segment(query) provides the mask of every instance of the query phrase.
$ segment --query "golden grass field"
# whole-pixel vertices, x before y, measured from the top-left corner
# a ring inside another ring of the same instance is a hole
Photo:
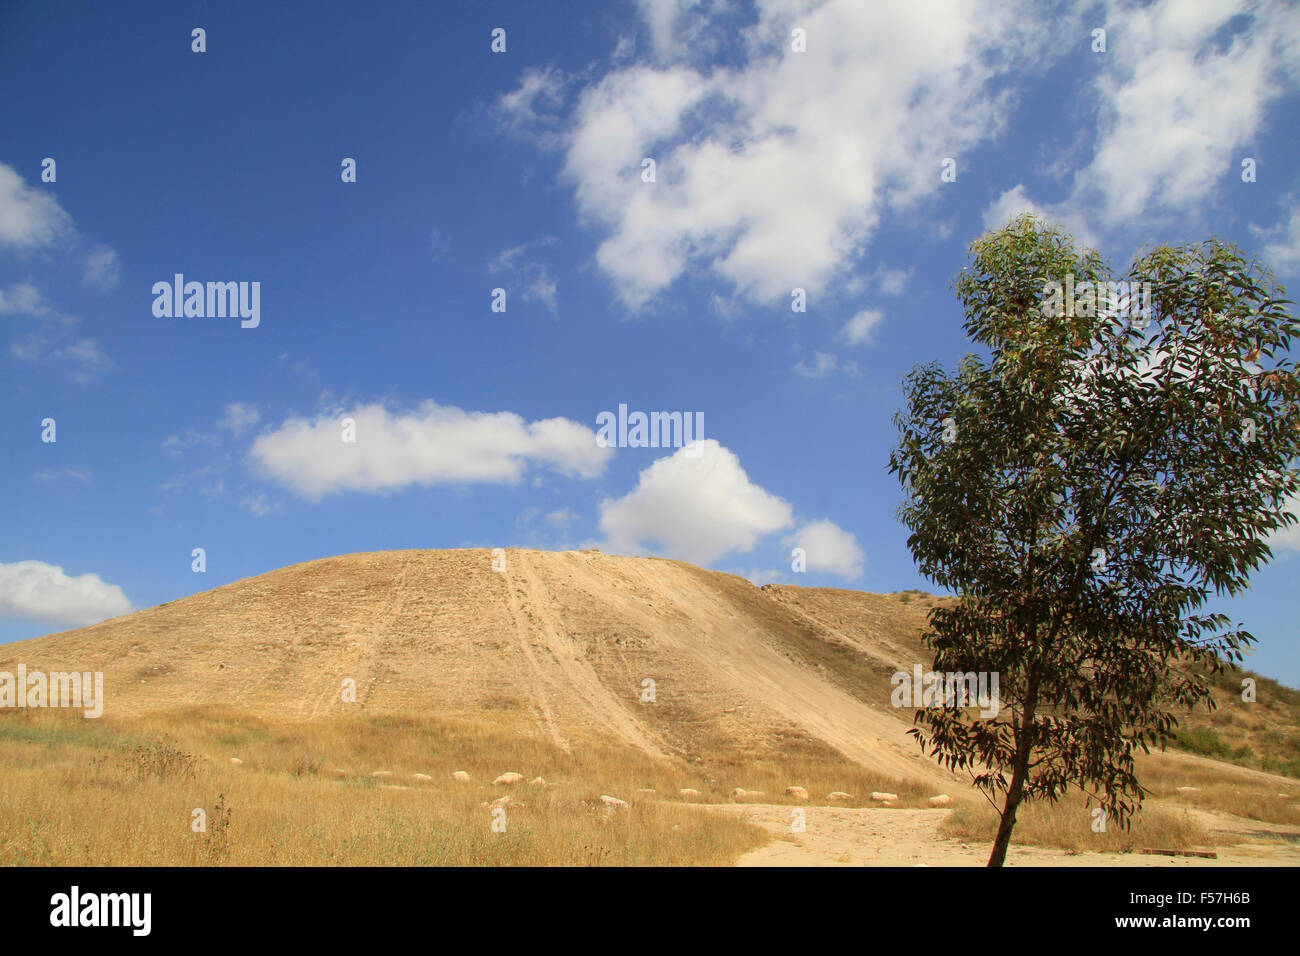
[[[488,865],[729,865],[772,840],[772,834],[734,815],[711,813],[700,803],[805,804],[783,794],[790,781],[809,789],[811,805],[824,805],[831,789],[856,794],[845,806],[869,806],[872,789],[897,793],[897,810],[926,806],[926,787],[874,776],[848,761],[721,769],[722,776],[696,775],[633,750],[591,742],[563,751],[507,719],[494,723],[380,715],[281,725],[212,708],[193,708],[154,717],[93,721],[55,710],[8,713],[0,723],[0,865]],[[1189,808],[1225,812],[1279,824],[1300,825],[1296,803],[1278,799],[1265,780],[1234,779],[1213,768],[1176,762],[1148,773],[1162,797],[1144,811],[1131,831],[1091,832],[1083,799],[1021,810],[1016,843],[1068,851],[1130,852],[1139,847],[1206,849],[1227,842],[1189,814]],[[938,839],[989,843],[997,821],[987,804],[968,793],[954,810],[934,811]],[[493,832],[492,802],[506,795],[504,832]],[[510,769],[526,777],[515,786],[493,786],[493,779]],[[764,796],[736,801],[730,793],[739,782]],[[610,811],[600,802],[601,795],[617,796],[630,806]],[[195,832],[193,811],[205,810],[205,830]],[[452,780],[456,770],[469,772],[470,782]],[[700,796],[680,797],[681,788],[696,789]],[[539,775],[548,785],[529,785]]]
[[[889,707],[889,674],[925,659],[918,635],[934,597],[786,587],[757,588],[742,579],[670,561],[510,550],[508,574],[493,573],[487,551],[383,552],[310,562],[86,628],[0,647],[0,669],[103,670],[107,700],[99,720],[64,710],[0,710],[0,865],[680,865],[977,862],[995,827],[994,811],[977,792],[921,755],[906,733],[911,715]],[[1288,690],[1263,683],[1259,703],[1243,704],[1223,685],[1221,709],[1190,724],[1219,734],[1230,761],[1172,752],[1142,759],[1139,774],[1152,797],[1131,831],[1094,832],[1084,797],[1022,808],[1014,842],[1073,859],[1136,860],[1139,849],[1214,852],[1249,862],[1300,863],[1300,781],[1261,771],[1276,742],[1279,767],[1298,721]],[[359,699],[349,704],[338,693],[342,678],[354,679]],[[493,830],[493,802],[504,796],[504,833]],[[524,775],[511,788],[492,784],[505,771]],[[873,790],[898,795],[886,808],[870,801]],[[951,808],[930,808],[930,796],[950,794]],[[646,676],[658,684],[655,701],[641,696]],[[787,786],[806,787],[808,801],[784,795]],[[1246,733],[1256,766],[1236,741]],[[196,833],[193,811],[204,811],[205,827]],[[806,811],[806,833],[791,826]],[[762,792],[737,800],[734,788]],[[610,809],[602,795],[629,804]]]

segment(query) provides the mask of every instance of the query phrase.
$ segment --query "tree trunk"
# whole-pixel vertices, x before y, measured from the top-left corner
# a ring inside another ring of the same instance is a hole
[[[1038,694],[1039,680],[1037,674],[1029,676],[1028,686],[1016,741],[1017,746],[1015,762],[998,830],[987,867],[1003,867],[1016,819],[1016,811],[1022,799],[1024,786],[1029,774],[1029,763],[1033,747],[1034,719]]]
[[[1018,753],[1011,780],[1001,817],[999,826],[987,867],[1003,867],[1015,822],[1016,812],[1022,798],[1023,788],[1027,776],[1028,748],[1024,748],[1024,755]]]

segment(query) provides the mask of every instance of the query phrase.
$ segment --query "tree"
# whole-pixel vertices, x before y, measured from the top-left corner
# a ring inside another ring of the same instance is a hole
[[[924,636],[939,673],[998,673],[1001,710],[983,719],[957,694],[917,711],[913,735],[942,765],[967,772],[992,803],[1001,794],[1000,823],[988,865],[1002,866],[1022,801],[1059,799],[1073,785],[1083,789],[1124,829],[1143,800],[1133,758],[1173,739],[1179,709],[1214,704],[1206,676],[1234,666],[1254,637],[1222,615],[1202,611],[1209,596],[1243,591],[1250,572],[1271,557],[1267,536],[1297,521],[1287,509],[1300,487],[1297,471],[1300,385],[1286,351],[1298,328],[1270,272],[1221,241],[1155,249],[1137,259],[1119,285],[1094,250],[1077,252],[1068,234],[1026,215],[972,243],[971,262],[953,283],[966,315],[964,331],[988,356],[967,355],[952,376],[934,363],[914,368],[903,380],[906,408],[895,415],[900,440],[888,463],[907,495],[898,515],[910,532],[908,543],[921,572],[956,595],[951,605],[933,610]],[[1148,316],[1130,314],[1149,302]]]

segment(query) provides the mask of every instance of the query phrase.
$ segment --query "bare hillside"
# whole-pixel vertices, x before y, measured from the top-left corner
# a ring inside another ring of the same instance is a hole
[[[694,764],[837,752],[873,771],[900,778],[953,783],[904,736],[911,714],[889,707],[889,674],[926,660],[918,639],[930,598],[753,584],[743,579],[675,561],[611,556],[592,551],[549,552],[509,549],[504,573],[493,572],[491,551],[480,549],[361,553],[307,562],[85,628],[4,646],[0,666],[105,672],[106,713],[128,717],[197,704],[217,704],[290,720],[310,720],[357,711],[521,718],[566,750],[596,738]],[[345,678],[356,681],[357,703],[344,703],[342,689]],[[642,700],[647,678],[654,682],[654,702]]]

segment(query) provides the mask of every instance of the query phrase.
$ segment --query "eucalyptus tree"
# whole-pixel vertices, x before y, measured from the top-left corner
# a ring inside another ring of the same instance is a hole
[[[956,595],[951,605],[933,610],[924,636],[938,672],[997,672],[1001,697],[999,716],[984,719],[957,696],[917,711],[913,735],[941,764],[967,773],[1001,813],[989,866],[1003,864],[1021,803],[1057,799],[1077,785],[1118,825],[1127,828],[1142,799],[1134,756],[1173,739],[1178,713],[1213,701],[1207,677],[1237,663],[1254,636],[1204,607],[1210,598],[1246,589],[1249,573],[1270,558],[1269,535],[1295,522],[1300,387],[1287,348],[1298,327],[1270,271],[1219,240],[1150,250],[1116,278],[1094,250],[1079,250],[1064,231],[1024,215],[972,244],[970,264],[954,280],[969,339],[985,351],[965,357],[951,374],[935,363],[915,367],[904,379],[905,408],[894,415],[900,438],[888,465],[905,490],[899,518],[911,532],[907,541],[921,572]]]

